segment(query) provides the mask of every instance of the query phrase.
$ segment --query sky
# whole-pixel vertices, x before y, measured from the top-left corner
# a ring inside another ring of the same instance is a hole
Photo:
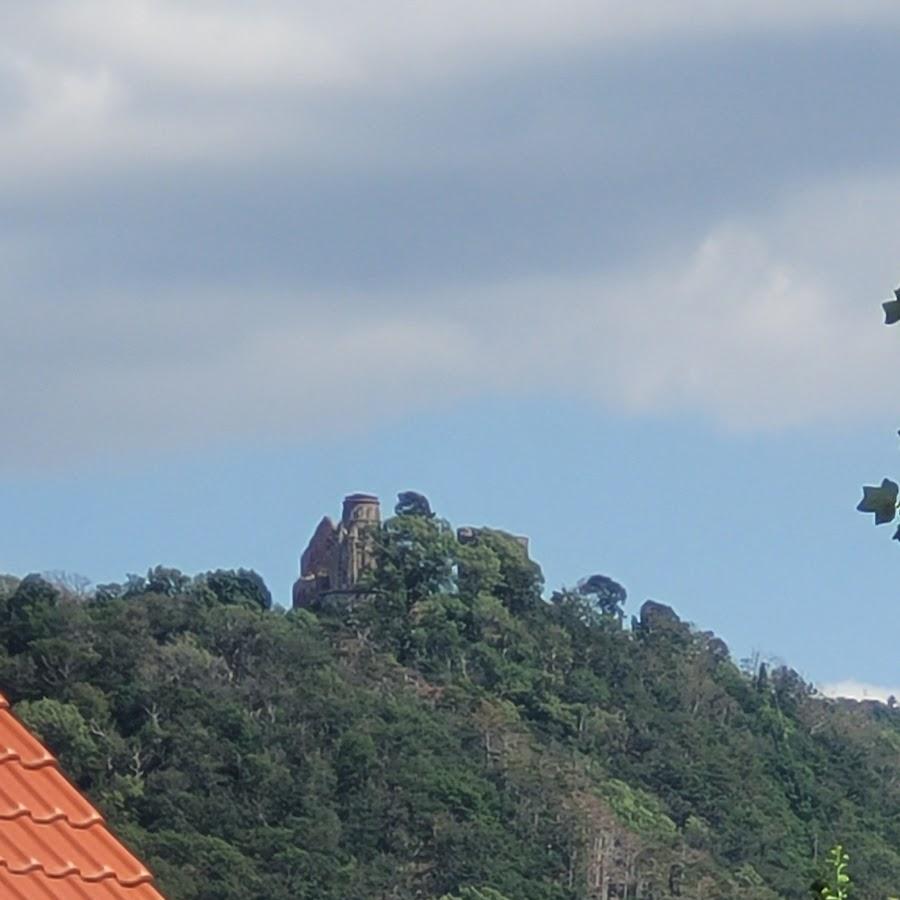
[[[0,572],[68,570],[102,583],[164,563],[189,572],[241,566],[256,568],[285,605],[301,552],[317,521],[353,490],[376,491],[389,511],[397,491],[417,489],[453,524],[488,524],[528,535],[550,590],[599,572],[625,584],[632,614],[650,597],[726,639],[736,660],[757,654],[786,663],[827,691],[859,696],[900,695],[896,642],[900,545],[854,510],[863,486],[900,472],[895,390],[900,369],[900,330],[883,328],[880,306],[900,280],[900,232],[893,221],[900,189],[895,61],[900,7],[894,0],[651,0],[629,5],[601,0],[409,2],[52,0],[5,6],[0,50]]]

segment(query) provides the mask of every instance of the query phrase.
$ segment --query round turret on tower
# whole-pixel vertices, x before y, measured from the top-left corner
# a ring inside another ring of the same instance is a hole
[[[380,502],[377,496],[364,493],[353,493],[345,497],[343,502],[342,523],[347,529],[355,524],[359,525],[364,524],[370,525],[380,523]]]

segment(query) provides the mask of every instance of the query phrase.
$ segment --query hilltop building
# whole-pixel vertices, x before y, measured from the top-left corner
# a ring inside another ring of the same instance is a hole
[[[373,565],[373,530],[380,525],[380,504],[377,496],[364,493],[353,493],[344,498],[341,520],[336,525],[328,515],[321,520],[300,560],[300,576],[293,586],[293,608],[310,606],[327,594],[356,592],[361,575]]]
[[[311,608],[328,595],[363,595],[368,592],[360,586],[361,577],[375,565],[374,536],[381,523],[379,497],[365,493],[353,493],[344,498],[341,520],[336,524],[328,515],[322,518],[300,559],[300,576],[293,585],[292,599],[294,608]],[[467,526],[457,529],[457,538],[460,544],[477,544],[483,533],[492,531],[509,537],[521,546],[527,558],[529,547],[529,538],[491,529]],[[432,517],[426,498],[422,498],[428,517]],[[405,492],[400,499],[416,496],[411,492]]]

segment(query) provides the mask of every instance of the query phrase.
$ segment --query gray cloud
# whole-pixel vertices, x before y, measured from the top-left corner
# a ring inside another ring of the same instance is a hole
[[[434,90],[300,103],[289,93],[240,103],[212,114],[215,121],[232,121],[237,142],[245,128],[248,157],[233,158],[228,144],[196,159],[162,163],[124,157],[93,175],[9,185],[5,192],[6,230],[52,247],[39,270],[96,288],[98,278],[126,288],[151,280],[273,282],[285,287],[360,286],[511,277],[528,267],[537,272],[593,268],[705,230],[715,217],[772,204],[786,187],[837,173],[890,167],[900,128],[883,110],[890,108],[892,40],[865,37],[677,47],[634,58],[589,54],[484,72]],[[202,113],[173,99],[156,103],[153,114],[191,121]]]
[[[900,14],[892,3],[853,6],[865,29],[848,29],[846,4],[697,4],[689,21],[662,2],[625,15],[618,5],[525,3],[515,23],[490,4],[461,4],[453,21],[397,3],[394,27],[374,26],[366,13],[336,19],[332,7],[265,3],[252,23],[238,3],[208,2],[188,12],[175,4],[92,0],[74,8],[58,2],[43,19],[18,9],[18,47],[0,46],[0,205],[0,385],[0,415],[16,425],[5,449],[7,465],[266,433],[315,434],[324,419],[398,414],[487,392],[557,391],[630,412],[685,410],[734,427],[772,427],[868,413],[884,398],[874,366],[892,367],[890,349],[873,319],[899,249],[889,229],[898,126],[891,110],[893,45]]]
[[[100,298],[58,316],[24,301],[12,316],[25,327],[5,333],[0,348],[0,379],[13,387],[0,401],[3,420],[20,423],[7,447],[7,461],[43,460],[128,447],[155,451],[176,442],[225,440],[258,433],[311,437],[341,421],[357,424],[478,395],[559,392],[627,412],[702,415],[737,429],[795,426],[820,421],[841,422],[884,409],[897,370],[894,335],[877,326],[877,305],[857,295],[874,294],[898,248],[895,235],[860,229],[858,210],[883,221],[900,181],[846,182],[798,194],[766,215],[717,223],[689,253],[645,258],[643,270],[629,265],[577,276],[531,277],[466,287],[453,284],[422,292],[302,293],[294,296],[244,292]],[[856,277],[839,253],[872,270],[862,275],[858,293],[843,290]]]

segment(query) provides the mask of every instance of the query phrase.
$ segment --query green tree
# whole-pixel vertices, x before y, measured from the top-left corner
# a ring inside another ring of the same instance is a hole
[[[7,618],[8,640],[11,648],[17,651],[22,651],[34,640],[53,637],[54,614],[60,599],[59,591],[41,576],[36,574],[29,574],[19,584],[7,603]]]
[[[602,615],[615,617],[621,622],[624,616],[624,605],[627,598],[627,593],[624,587],[606,575],[596,574],[588,577],[579,582],[578,590],[581,595],[587,598],[590,602]]]
[[[401,596],[407,608],[427,597],[450,589],[453,583],[456,542],[450,527],[445,521],[416,515],[404,515],[388,519],[375,535],[375,566],[369,577],[369,584],[376,589]]]
[[[235,570],[215,570],[198,577],[196,586],[207,588],[219,604],[244,605],[266,610],[272,607],[272,595],[261,576],[253,570],[241,568]]]
[[[499,578],[491,588],[494,595],[513,613],[523,613],[540,607],[542,603],[543,575],[539,565],[529,558],[527,550],[521,541],[513,536],[501,531],[488,528],[479,528],[473,532],[470,546],[485,548],[493,553],[499,564]]]
[[[147,591],[169,597],[174,597],[184,593],[190,584],[191,578],[177,569],[158,565],[148,571],[145,584],[141,586],[141,591]]]
[[[398,501],[395,507],[395,514],[398,516],[419,516],[431,519],[434,515],[428,500],[424,495],[413,491],[405,491],[398,494]]]
[[[48,745],[59,758],[66,772],[76,781],[82,781],[98,764],[100,756],[98,747],[88,725],[77,706],[48,698],[35,701],[24,701],[16,706],[16,713],[29,728]]]

